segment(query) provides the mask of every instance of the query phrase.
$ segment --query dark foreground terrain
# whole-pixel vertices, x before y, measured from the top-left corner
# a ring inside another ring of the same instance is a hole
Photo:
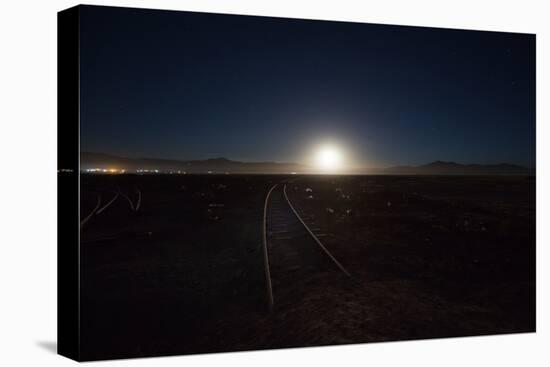
[[[535,331],[535,177],[379,176],[155,175],[82,175],[81,180],[81,219],[90,218],[81,228],[81,276],[82,354],[85,360],[367,342]],[[274,300],[273,310],[269,312],[262,241],[264,203],[268,190],[276,183],[268,208],[268,243]],[[288,198],[310,229],[351,276],[346,276],[319,248],[291,212],[284,195],[285,187]]]

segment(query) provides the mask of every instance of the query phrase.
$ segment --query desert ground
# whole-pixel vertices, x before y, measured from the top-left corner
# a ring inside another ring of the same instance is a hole
[[[81,294],[81,350],[84,360],[103,359],[372,342],[524,332],[535,332],[535,177],[266,175],[82,175],[81,180]],[[270,307],[266,266],[269,270],[273,303]],[[264,215],[267,241],[264,248]]]

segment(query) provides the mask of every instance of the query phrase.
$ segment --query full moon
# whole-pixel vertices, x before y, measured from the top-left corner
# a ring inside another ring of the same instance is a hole
[[[326,172],[332,172],[336,171],[341,168],[342,162],[342,153],[336,146],[330,145],[325,145],[320,147],[316,153],[315,158],[315,162],[317,167]]]

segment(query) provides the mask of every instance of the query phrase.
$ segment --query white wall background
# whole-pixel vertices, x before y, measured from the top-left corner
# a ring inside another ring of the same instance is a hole
[[[53,353],[56,337],[56,33],[56,12],[79,3],[73,1],[53,0],[33,1],[2,1],[0,16],[0,293],[0,366],[35,366],[68,365],[75,363]],[[488,366],[549,365],[550,328],[544,307],[548,308],[548,272],[542,267],[550,264],[547,247],[550,237],[547,224],[550,217],[548,194],[543,188],[549,186],[548,112],[550,56],[548,11],[541,0],[504,1],[460,0],[369,1],[241,0],[146,0],[112,1],[89,1],[88,4],[97,4],[322,19],[347,20],[378,23],[537,33],[537,162],[538,298],[537,333],[507,336],[462,338],[412,342],[399,342],[337,347],[315,348],[275,351],[99,362],[99,365],[173,366],[177,365],[202,366],[212,365],[247,366],[313,365],[317,366],[354,365]]]

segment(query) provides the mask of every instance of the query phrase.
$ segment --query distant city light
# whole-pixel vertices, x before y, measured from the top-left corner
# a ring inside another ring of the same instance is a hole
[[[94,168],[86,168],[81,171],[86,173],[105,174],[123,174],[127,173],[146,174],[187,174],[187,171],[175,170],[164,170],[154,169],[147,168],[149,169],[140,168],[133,170],[114,168],[92,167]],[[207,173],[213,173],[211,170]]]
[[[108,168],[88,168],[84,170],[84,172],[89,173],[100,173],[115,174],[119,174],[126,173],[126,170],[124,169]]]

